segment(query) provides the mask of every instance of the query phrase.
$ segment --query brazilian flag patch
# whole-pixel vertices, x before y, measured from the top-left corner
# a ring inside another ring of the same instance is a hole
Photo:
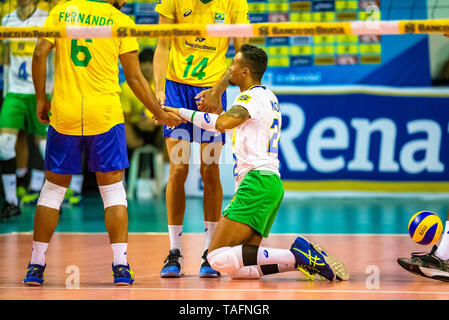
[[[237,100],[237,101],[241,101],[247,103],[248,103],[251,98],[251,96],[244,94],[243,94],[239,96]]]
[[[223,13],[217,13],[216,11],[214,18],[215,23],[224,23],[225,21],[225,14]]]

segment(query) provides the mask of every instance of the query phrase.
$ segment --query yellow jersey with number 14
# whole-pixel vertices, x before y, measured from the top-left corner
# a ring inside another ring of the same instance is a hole
[[[171,45],[168,69],[166,75],[167,79],[177,82],[201,87],[212,86],[221,79],[227,69],[226,58],[226,54],[229,44],[229,38],[225,37],[176,37],[171,40]],[[246,0],[160,0],[156,7],[156,11],[160,14],[168,18],[175,20],[175,23],[192,24],[245,24],[249,23],[248,16],[248,5]]]
[[[71,135],[94,135],[106,132],[114,126],[124,121],[120,100],[120,88],[118,80],[118,60],[120,55],[125,53],[140,50],[136,38],[88,39],[44,38],[56,45],[55,74],[54,94],[51,104],[51,110],[50,125],[59,133]],[[113,25],[126,26],[134,25],[133,21],[106,1],[92,0],[73,0],[54,7],[51,11],[45,23],[45,27],[76,26],[109,26]]]

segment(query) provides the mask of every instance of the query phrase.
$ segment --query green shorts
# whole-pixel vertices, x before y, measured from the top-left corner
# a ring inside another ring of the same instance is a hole
[[[35,95],[31,94],[27,94],[7,93],[4,99],[0,115],[0,128],[5,128],[23,130],[30,134],[33,134],[45,137],[47,135],[48,125],[43,124],[38,121],[36,113],[36,106],[37,104]]]
[[[284,195],[284,191],[282,182],[278,175],[269,171],[259,170],[255,170],[249,172],[244,178],[239,187],[233,199],[223,212],[223,216],[225,216],[231,220],[240,222],[250,226],[264,237],[267,238],[279,208]]]

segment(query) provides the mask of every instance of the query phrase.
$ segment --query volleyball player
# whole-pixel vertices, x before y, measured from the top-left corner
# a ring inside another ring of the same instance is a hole
[[[50,240],[58,224],[59,211],[72,175],[81,173],[81,151],[86,150],[88,169],[95,172],[105,211],[105,222],[113,254],[112,267],[115,285],[128,285],[134,282],[133,273],[127,261],[128,220],[126,194],[122,181],[123,170],[128,166],[128,161],[123,113],[120,102],[120,89],[118,81],[118,59],[122,64],[127,82],[135,94],[160,122],[172,126],[180,124],[180,118],[162,110],[147,82],[141,72],[137,53],[139,48],[136,38],[93,39],[41,38],[37,44],[33,59],[32,72],[37,101],[37,117],[41,123],[49,124],[45,159],[46,179],[39,198],[35,215],[32,254],[24,282],[29,285],[40,285],[44,282],[45,256]],[[106,25],[133,26],[133,21],[119,10],[126,0],[73,0],[57,6],[51,11],[45,25],[46,27]],[[53,99],[50,103],[45,94],[46,59],[52,48],[56,48],[55,82]]]
[[[350,276],[344,264],[332,256],[318,244],[311,243],[303,237],[298,237],[289,249],[266,248],[260,246],[262,238],[267,238],[284,195],[283,185],[280,178],[278,154],[282,123],[281,112],[276,96],[260,82],[267,67],[267,55],[263,50],[251,45],[245,44],[235,56],[230,69],[230,83],[239,87],[241,93],[235,100],[231,109],[220,115],[185,109],[166,108],[203,129],[215,132],[232,132],[232,144],[234,155],[235,196],[225,209],[213,237],[207,258],[212,268],[233,278],[259,278],[264,275],[287,271],[292,271],[298,268],[310,277],[315,274],[330,280],[347,280]]]
[[[206,258],[210,242],[220,216],[223,194],[219,173],[219,160],[225,136],[211,134],[189,123],[183,123],[174,128],[163,127],[170,163],[169,178],[166,191],[166,197],[170,250],[160,274],[162,278],[171,277],[178,278],[183,274],[182,267],[183,262],[182,239],[183,225],[186,202],[184,186],[188,175],[190,152],[190,143],[194,141],[201,144],[201,162],[200,169],[202,181],[204,186],[203,207],[205,234],[205,240],[199,273],[200,278],[215,278],[221,275],[211,268]],[[193,36],[170,39],[160,38],[156,48],[154,69],[155,77],[155,92],[160,104],[178,108],[182,107],[220,114],[226,108],[226,96],[225,91],[228,85],[229,75],[227,68],[225,55],[228,50],[230,39],[217,37],[198,37]],[[248,6],[246,0],[162,0],[156,5],[156,10],[159,14],[159,24],[191,23],[196,24],[248,24]],[[239,51],[241,45],[246,39],[234,37],[234,50]]]

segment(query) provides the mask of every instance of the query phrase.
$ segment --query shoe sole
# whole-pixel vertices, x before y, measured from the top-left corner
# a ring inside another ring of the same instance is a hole
[[[418,265],[407,262],[398,257],[397,262],[398,264],[407,271],[413,274],[428,278],[446,282],[449,282],[449,275],[447,276],[441,274],[437,274],[438,270],[434,269],[421,267]],[[445,274],[447,274],[446,271]]]
[[[309,241],[314,248],[316,250],[323,255],[324,258],[326,262],[331,268],[335,275],[338,280],[346,281],[350,279],[350,275],[346,267],[343,262],[331,255],[329,253],[326,249],[319,244],[314,242]]]
[[[28,282],[23,281],[25,282],[23,283],[29,286],[41,286],[42,284],[42,283],[30,281]]]

